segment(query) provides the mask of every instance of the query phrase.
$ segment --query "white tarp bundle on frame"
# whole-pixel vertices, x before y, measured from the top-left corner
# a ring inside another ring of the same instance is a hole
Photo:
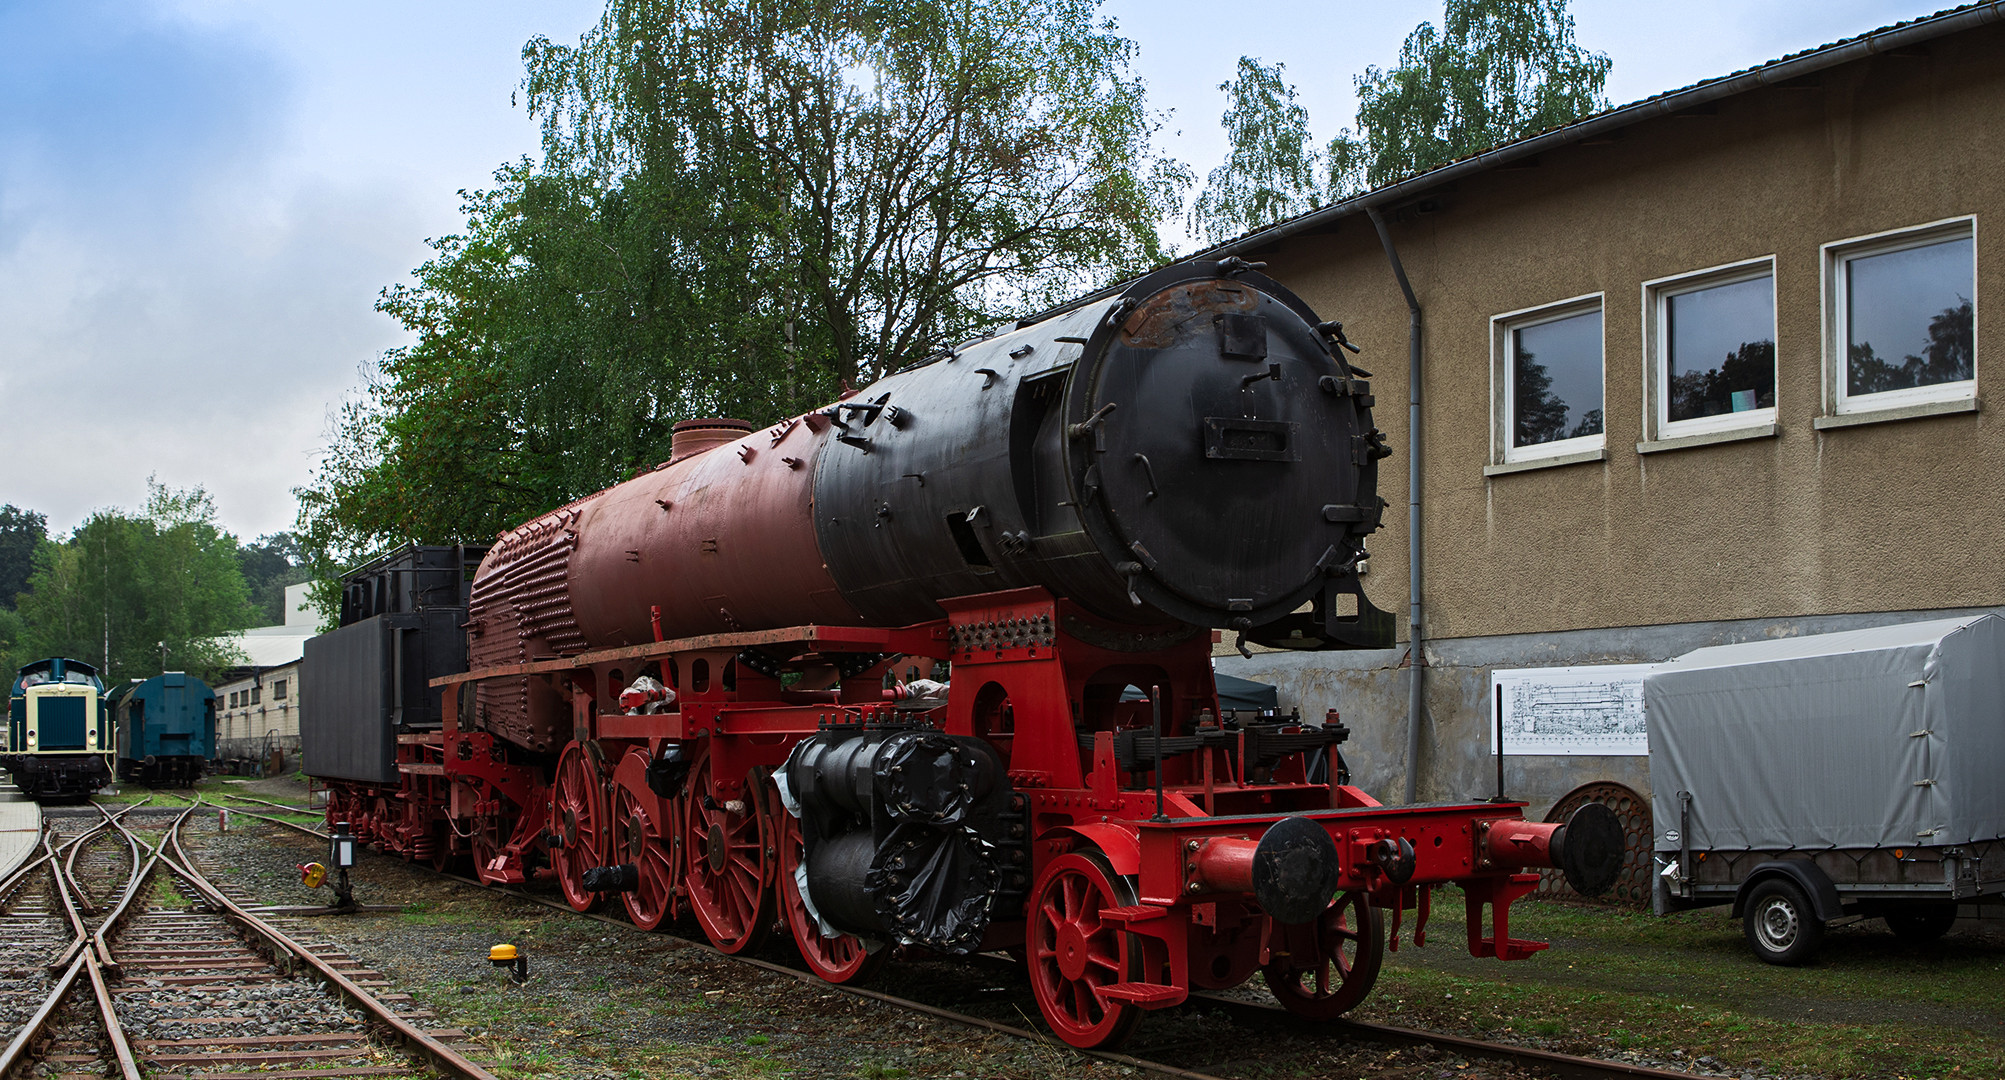
[[[1660,666],[1643,680],[1657,849],[1673,852],[1680,819],[1679,792],[1691,792],[1690,844],[1695,851],[1937,846],[2005,837],[2005,618],[1979,616],[1700,649]]]

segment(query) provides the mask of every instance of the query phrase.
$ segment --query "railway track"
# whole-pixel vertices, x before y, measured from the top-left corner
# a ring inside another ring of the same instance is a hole
[[[1345,1020],[1310,1022],[1274,1005],[1216,994],[1192,993],[1192,1001],[1202,1008],[1224,1013],[1246,1028],[1379,1043],[1393,1047],[1431,1046],[1446,1054],[1505,1063],[1566,1080],[1690,1080],[1694,1075],[1393,1026]],[[827,984],[803,970],[749,956],[720,953],[705,941],[656,930],[651,936],[830,990],[981,1029],[1006,1034],[1180,1080],[1220,1080],[1224,1078],[1143,1056],[1155,1052],[1143,1046],[1139,1054],[1080,1051],[1042,1032],[929,1002],[855,986]],[[485,886],[471,878],[447,874],[455,879],[573,915],[579,915],[565,902],[514,889]],[[234,809],[237,814],[279,825],[325,842],[327,833],[274,815]],[[1021,963],[1000,955],[986,957],[995,973],[1020,974]],[[632,923],[607,915],[593,913],[580,916],[633,931]],[[246,800],[288,810],[262,800]]]
[[[301,942],[255,914],[202,875],[181,843],[181,827],[200,806],[199,802],[176,814],[152,844],[125,823],[137,807],[110,813],[67,840],[45,830],[41,852],[0,884],[0,967],[9,977],[0,992],[0,1020],[9,1039],[0,1055],[0,1077],[187,1077],[191,1080],[272,1080],[285,1077],[448,1076],[493,1080],[490,1074],[448,1043],[465,1033],[421,1030],[413,1021],[429,1018],[404,996],[373,993],[384,981],[345,953]]]

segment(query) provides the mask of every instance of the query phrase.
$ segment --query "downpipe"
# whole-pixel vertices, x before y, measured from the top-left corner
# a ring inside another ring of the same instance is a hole
[[[1408,462],[1409,484],[1408,533],[1409,561],[1409,693],[1407,722],[1405,803],[1418,802],[1420,733],[1424,703],[1424,672],[1422,586],[1423,522],[1421,488],[1422,464],[1421,415],[1422,335],[1422,309],[1409,282],[1386,223],[1376,205],[1365,209],[1375,228],[1409,310],[1409,375]]]

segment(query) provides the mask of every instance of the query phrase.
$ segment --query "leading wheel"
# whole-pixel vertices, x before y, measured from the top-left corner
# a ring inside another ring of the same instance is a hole
[[[1814,954],[1821,942],[1825,926],[1814,913],[1805,894],[1796,884],[1785,879],[1773,878],[1756,885],[1750,894],[1743,918],[1745,936],[1757,957],[1767,963],[1790,966],[1806,963]]]
[[[680,883],[680,837],[674,800],[659,797],[646,785],[647,754],[637,750],[625,755],[615,773],[612,813],[612,857],[637,868],[635,887],[620,895],[629,919],[640,929],[651,931],[680,915],[680,904],[675,890]]]
[[[804,857],[804,845],[799,822],[782,807],[772,815],[776,830],[778,862],[775,892],[789,930],[804,961],[812,972],[826,981],[840,984],[860,981],[869,977],[880,967],[889,950],[867,951],[864,942],[854,935],[824,936],[817,920],[804,901],[797,871]]]
[[[1139,981],[1142,973],[1142,946],[1135,936],[1101,915],[1106,909],[1134,905],[1135,891],[1096,851],[1082,851],[1061,855],[1049,864],[1035,885],[1029,923],[1027,965],[1033,992],[1044,1018],[1064,1041],[1086,1050],[1114,1045],[1125,1039],[1140,1019],[1141,1010],[1132,1003],[1106,999],[1101,992],[1110,984]]]
[[[766,830],[761,827],[765,816],[754,801],[758,788],[747,784],[747,799],[718,802],[713,796],[711,759],[708,754],[691,777],[685,808],[684,834],[688,868],[687,881],[691,907],[710,942],[722,953],[737,954],[757,949],[768,933],[771,922],[765,886],[770,877]]]
[[[586,870],[605,865],[609,817],[599,773],[578,743],[572,742],[562,751],[551,791],[551,823],[561,842],[551,856],[565,900],[578,912],[589,912],[601,905],[602,894],[585,889],[582,878]]]
[[[1312,922],[1304,924],[1274,924],[1272,960],[1262,969],[1271,992],[1288,1011],[1307,1018],[1322,1020],[1334,1019],[1357,1005],[1368,995],[1380,971],[1385,951],[1382,918],[1362,890],[1342,893]]]

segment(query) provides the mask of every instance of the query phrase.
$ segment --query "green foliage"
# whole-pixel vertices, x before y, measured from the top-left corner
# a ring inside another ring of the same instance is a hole
[[[15,607],[17,595],[25,589],[32,570],[34,552],[46,538],[46,516],[38,512],[21,509],[10,504],[0,507],[0,609],[12,611]]]
[[[296,539],[288,532],[280,531],[239,546],[237,557],[258,621],[257,625],[278,625],[284,623],[286,587],[307,581],[310,575]]]
[[[108,686],[162,671],[162,642],[166,642],[167,665],[208,679],[244,659],[240,649],[216,636],[251,625],[255,617],[239,565],[235,538],[216,527],[214,503],[200,487],[177,492],[149,480],[149,500],[142,514],[131,517],[118,510],[97,511],[63,542],[45,542],[37,551],[28,591],[21,598],[22,638],[13,651],[29,659],[62,655],[97,665]]]
[[[1222,120],[1230,148],[1226,162],[1208,174],[1204,191],[1194,204],[1188,220],[1189,230],[1209,243],[1218,243],[1252,230],[1312,210],[1321,200],[1320,156],[1310,137],[1308,112],[1296,102],[1295,89],[1283,80],[1283,65],[1263,66],[1257,58],[1241,57],[1236,79],[1218,87],[1228,95],[1229,107]]]
[[[1424,22],[1406,38],[1397,69],[1370,68],[1354,80],[1360,100],[1356,132],[1346,129],[1328,145],[1329,189],[1334,198],[1382,186],[1460,158],[1576,120],[1607,107],[1604,89],[1611,62],[1606,55],[1587,52],[1574,43],[1574,24],[1565,0],[1447,0],[1441,30]]]
[[[25,621],[18,612],[10,608],[0,608],[0,682],[11,681],[15,673],[34,658],[27,655],[23,642],[26,632]]]
[[[666,459],[672,422],[697,415],[737,415],[763,424],[808,409],[1008,315],[1162,261],[1154,223],[1177,204],[1181,168],[1152,157],[1142,85],[1126,71],[1134,46],[1095,20],[1094,0],[878,3],[873,0],[611,0],[600,23],[573,47],[535,38],[524,49],[529,108],[544,124],[544,157],[499,169],[492,189],[466,195],[467,230],[439,240],[412,283],[385,290],[378,307],[412,331],[416,343],[387,353],[365,394],[341,413],[330,451],[301,497],[300,536],[321,573],[393,543],[474,541]]]

